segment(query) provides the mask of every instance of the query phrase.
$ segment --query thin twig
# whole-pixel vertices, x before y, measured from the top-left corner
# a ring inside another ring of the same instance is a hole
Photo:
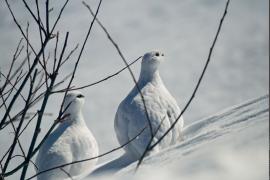
[[[32,118],[27,122],[25,126],[21,131],[18,136],[18,139],[20,137],[22,133],[23,133],[34,118],[36,117],[37,113],[36,113],[32,116],[34,117],[30,117]],[[2,162],[4,159],[8,154],[11,148],[11,145],[8,150],[7,150],[5,154],[4,152],[4,154],[0,161],[0,164],[2,164]],[[3,171],[3,166],[2,169]]]
[[[30,108],[40,101],[44,96],[46,91],[41,93],[35,97],[37,98],[31,99],[31,103],[29,104],[29,108]],[[20,117],[23,112],[23,110],[22,110],[14,116],[10,121],[5,122],[5,125],[3,127],[7,126],[11,121],[15,121]],[[67,80],[72,74],[69,74],[63,78],[60,82],[56,83],[52,89],[55,89],[56,88]],[[34,91],[33,90],[33,94],[36,94],[37,92],[42,86],[45,82],[43,82],[40,86],[36,87]],[[45,115],[49,115],[46,113],[42,114]],[[52,92],[51,93],[52,95]]]
[[[5,123],[6,119],[8,115],[8,114],[13,106],[18,96],[24,87],[29,78],[35,67],[39,61],[39,58],[44,50],[47,44],[50,39],[49,37],[46,37],[43,44],[42,44],[38,54],[36,56],[34,60],[30,69],[26,75],[23,81],[18,90],[13,97],[9,105],[7,110],[4,115],[0,123],[0,129],[2,129],[2,128]],[[17,20],[14,15],[7,0],[5,0],[5,1],[7,5],[9,10],[13,17],[13,19],[16,24],[21,31],[24,37],[26,37],[24,33],[21,28],[21,27],[17,21]],[[28,39],[26,39],[27,43],[29,43]]]
[[[32,176],[25,180],[29,180],[32,179],[37,176],[46,172],[61,168],[74,164],[80,163],[96,159],[104,156],[120,149],[121,149],[133,141],[144,132],[144,131],[147,127],[146,125],[145,127],[141,129],[139,133],[132,138],[130,140],[123,144],[118,147],[115,148],[111,150],[94,157],[89,158],[81,160],[75,161],[68,163],[53,167],[43,171],[41,171],[36,174]]]
[[[33,85],[36,77],[37,71],[37,69],[34,74],[33,80],[30,84],[30,88],[27,100],[26,99],[24,110],[19,124],[15,131],[15,134],[12,145],[9,152],[7,159],[4,165],[3,172],[1,173],[5,173],[10,161],[13,154],[14,148],[15,150],[16,143],[18,139],[18,135],[20,131],[21,127],[23,123],[24,118],[27,112],[29,103],[32,93]],[[11,123],[12,124],[13,124],[12,120]]]
[[[24,157],[25,157],[25,153],[20,142],[19,138],[18,137],[16,142],[18,142],[19,146],[20,149]],[[1,159],[0,163],[2,167],[2,162],[6,155],[10,152],[11,148],[11,146]],[[16,133],[16,129],[14,124],[13,123],[12,121],[11,124],[14,132],[15,135]],[[5,108],[7,109],[7,107],[5,103],[6,102],[3,103]],[[9,114],[9,119],[11,119],[10,115]],[[2,169],[1,167],[2,171],[4,170],[3,166]],[[0,95],[2,99],[4,97]],[[8,158],[7,161],[9,161],[12,159],[9,160]]]
[[[20,155],[15,155],[10,158],[12,159],[17,157],[21,157],[26,158],[24,156]],[[36,170],[38,170],[38,168],[36,164],[31,160],[29,161],[32,163]]]
[[[46,29],[48,34],[50,33],[49,22],[49,18],[50,20],[49,16],[50,12],[49,14],[49,0],[46,0]]]
[[[0,72],[3,78],[4,77],[6,79],[7,83],[11,85],[13,90],[14,88],[17,92],[18,90],[15,86],[5,75]],[[26,100],[22,94],[20,92],[19,94],[24,101],[26,101]],[[4,94],[1,95],[4,96]]]
[[[41,27],[42,30],[45,35],[46,35],[46,30],[45,32],[44,26],[41,20],[36,18],[36,17],[33,12],[30,8],[28,4],[27,4],[25,0],[23,0],[23,2],[26,8],[31,15],[38,25],[40,27]]]
[[[65,61],[68,61],[72,55],[77,49],[79,46],[79,44],[77,44],[70,52],[67,56],[63,61],[61,64],[61,66],[65,63],[67,62]]]
[[[56,38],[54,51],[54,55],[53,68],[52,70],[55,71],[57,59],[57,52],[58,46],[59,36],[59,32],[56,33]]]
[[[65,91],[64,98],[65,98],[67,94],[68,91],[67,90],[69,89],[75,76],[75,73],[76,71],[80,60],[85,47],[87,41],[90,35],[93,25],[95,21],[101,5],[102,1],[103,0],[100,0],[95,14],[94,13],[94,17],[91,23],[85,38],[81,49],[76,62],[74,68],[70,81],[66,89],[68,89]],[[63,105],[61,105],[59,114],[60,114],[63,108],[64,103],[61,104]]]
[[[62,168],[59,169],[64,172],[68,177],[69,179],[73,180],[72,176],[65,170]]]
[[[230,0],[227,0],[224,12],[220,21],[215,37],[211,46],[209,52],[206,62],[200,77],[192,94],[189,100],[185,106],[183,110],[180,114],[172,124],[168,130],[151,146],[152,140],[150,141],[145,150],[145,151],[139,160],[136,167],[135,172],[137,171],[144,158],[148,151],[150,151],[161,142],[168,133],[173,129],[180,118],[189,106],[195,96],[203,77],[205,73],[209,63],[211,59],[212,52],[217,40],[219,34],[225,17],[227,13],[228,6],[230,2]]]
[[[145,116],[146,116],[150,131],[151,137],[152,139],[153,137],[153,130],[152,125],[150,120],[148,111],[146,105],[144,97],[142,93],[134,75],[134,74],[129,66],[129,65],[126,59],[120,49],[118,45],[112,38],[111,36],[103,24],[97,18],[97,21],[100,26],[107,36],[107,37],[116,49],[122,60],[127,68],[138,91],[142,100],[145,111]],[[88,9],[92,16],[93,16],[93,12],[91,8],[87,3],[83,1],[83,5]]]
[[[14,90],[16,89],[12,87],[4,93],[2,91],[1,93],[3,97],[6,96],[6,97],[4,101],[0,106],[1,109],[2,107],[5,101],[6,102],[8,100],[13,91]],[[26,74],[22,74],[22,69],[21,71],[15,80],[14,85],[15,88],[16,86],[24,76]],[[0,75],[3,75],[1,73],[0,71]],[[6,95],[7,93],[7,97]]]
[[[14,13],[11,8],[9,2],[8,4],[8,0],[5,0],[5,2],[9,10],[9,11],[11,14],[13,18],[13,20],[23,36],[27,43],[28,45],[29,43],[30,48],[31,48],[35,55],[37,55],[37,54],[34,49],[32,45],[30,44],[29,40],[26,36],[23,30],[22,29],[21,25],[18,23],[17,19],[14,14]]]
[[[11,73],[15,62],[20,53],[18,53],[18,51],[20,52],[19,49],[21,45],[23,38],[21,38],[17,46],[14,54],[13,57],[8,73],[6,77],[6,80],[4,84],[0,89],[1,93],[2,91],[3,93],[6,86],[7,85],[10,78]]]
[[[43,65],[42,62],[39,61],[39,63],[43,69],[46,75],[45,77],[46,87],[48,87],[48,74],[45,61],[45,49],[42,54]],[[39,2],[38,0],[35,0],[36,7],[38,18],[38,22],[42,22],[41,19],[40,15]],[[41,44],[43,43],[43,39],[42,28],[41,26],[37,26],[39,27],[40,45]]]
[[[64,10],[69,1],[70,0],[66,0],[60,11],[60,13],[59,13],[57,18],[51,30],[51,34],[52,34],[55,28],[58,23],[58,21],[59,21]]]
[[[32,156],[33,156],[32,154],[37,138],[40,131],[40,127],[42,118],[43,118],[43,114],[45,110],[49,97],[55,82],[60,66],[58,66],[55,71],[53,76],[51,77],[51,81],[49,86],[46,91],[40,110],[38,112],[38,117],[35,129],[30,145],[25,163],[21,175],[21,180],[24,180],[28,167],[28,163]],[[65,38],[64,44],[60,59],[59,58],[59,63],[61,63],[62,58],[61,58],[65,51],[67,44],[69,34],[67,31]]]
[[[45,97],[43,101],[41,109],[39,112],[38,120],[36,126],[36,127],[31,144],[28,152],[27,159],[27,160],[22,163],[12,170],[4,174],[1,175],[6,176],[8,176],[14,173],[20,169],[22,167],[23,167],[23,171],[21,177],[22,178],[24,178],[27,170],[27,165],[30,159],[38,150],[38,148],[36,148],[33,152],[34,145],[39,131],[40,123],[45,107],[48,97],[49,96],[45,94]],[[68,90],[74,78],[75,73],[77,69],[78,64],[80,60],[86,43],[88,39],[93,26],[94,22],[99,11],[102,0],[100,0],[99,3],[97,10],[95,14],[94,18],[91,23],[86,36],[82,47],[77,60],[73,71],[72,76],[68,85],[68,89],[67,87]],[[57,73],[54,73],[52,79],[51,84],[55,83],[54,82],[53,80],[56,79],[53,77],[56,77]],[[66,3],[69,1],[67,0],[62,9],[58,17],[60,18],[62,11],[66,5]],[[52,29],[52,32],[58,21],[57,19]],[[61,110],[63,107],[63,103],[62,103],[59,114],[61,114]],[[59,60],[58,68],[60,67],[61,61]],[[63,52],[60,56],[60,60],[62,58]],[[67,93],[67,92],[66,90],[65,94],[64,99]],[[54,127],[52,127],[51,130],[52,131]],[[55,71],[58,72],[58,70]],[[64,48],[66,47],[65,45]],[[40,143],[40,145],[39,148],[41,145]]]
[[[119,74],[123,71],[129,67],[126,66],[116,72],[106,77],[94,82],[90,84],[81,86],[76,88],[72,88],[67,91],[70,91],[77,90],[87,88],[95,85],[105,81],[109,79],[114,77],[115,76]],[[127,65],[130,66],[132,65],[139,60],[142,56],[140,56],[129,64]],[[61,93],[65,91],[66,91],[66,89],[62,89],[62,90],[55,91],[52,93]]]

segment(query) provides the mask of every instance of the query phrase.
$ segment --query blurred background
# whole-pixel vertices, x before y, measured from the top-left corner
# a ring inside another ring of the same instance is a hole
[[[160,67],[160,73],[166,86],[182,108],[189,99],[201,73],[225,6],[226,0],[168,0],[139,0],[135,1],[117,0],[112,1],[104,0],[102,4],[98,17],[108,30],[122,51],[129,62],[149,51],[157,49],[163,51],[166,59]],[[268,93],[269,81],[269,0],[232,0],[210,63],[204,78],[196,95],[189,108],[184,115],[185,125],[189,124],[231,106]],[[100,154],[118,146],[113,126],[114,116],[120,102],[134,86],[130,74],[125,70],[120,75],[100,84],[82,90],[86,97],[84,112],[85,120],[99,143]],[[88,84],[107,76],[122,68],[124,64],[116,51],[98,25],[94,24],[93,29],[79,65],[73,85],[80,86]],[[63,41],[66,30],[70,32],[70,40],[67,48],[71,50],[78,43],[82,44],[92,18],[90,14],[80,1],[70,1],[57,28]],[[1,71],[5,73],[11,61],[13,53],[21,36],[13,21],[5,3],[1,0],[0,5],[0,52],[1,56],[0,65]],[[39,48],[39,38],[37,28],[22,3],[15,0],[11,0],[11,5],[19,21],[25,30],[27,21],[31,22],[29,32],[31,42]],[[56,94],[49,100],[46,112],[53,113],[53,117],[44,117],[42,124],[41,138],[57,116],[62,95]],[[6,128],[0,135],[0,154],[4,153],[13,137],[11,128]],[[31,126],[21,139],[23,145],[28,148],[29,139],[32,135],[35,123],[31,123]],[[63,67],[61,77],[68,74],[72,71],[78,52],[73,59]],[[51,17],[55,18],[64,1],[55,1],[50,3],[54,10]],[[119,156],[122,152],[118,151],[99,160],[103,162]],[[131,66],[137,78],[140,68],[140,62]],[[98,1],[88,0],[87,2],[96,9]],[[17,164],[19,160],[14,159],[12,163]],[[30,168],[29,175],[33,173],[34,169]],[[15,176],[7,179],[18,179]],[[31,110],[35,111],[38,106]],[[40,3],[44,9],[44,4]]]

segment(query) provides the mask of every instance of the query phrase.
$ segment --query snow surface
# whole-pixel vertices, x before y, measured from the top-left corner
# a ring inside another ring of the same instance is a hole
[[[155,49],[161,49],[167,59],[160,68],[160,73],[168,89],[175,98],[181,109],[185,105],[199,77],[225,5],[225,0],[144,0],[129,1],[125,0],[104,0],[98,17],[103,22],[122,50],[128,61],[132,61],[147,51]],[[214,51],[213,56],[198,92],[190,107],[184,114],[185,124],[187,125],[225,108],[262,95],[268,93],[269,81],[269,4],[269,0],[233,0],[230,5],[228,13]],[[118,105],[134,85],[128,72],[125,71],[118,76],[94,87],[88,88],[82,91],[87,101],[83,110],[84,114],[92,117],[86,123],[98,141],[100,152],[106,152],[118,146],[113,126],[113,121]],[[119,56],[97,24],[94,24],[93,31],[87,44],[74,81],[74,85],[78,86],[87,84],[100,79],[116,71],[124,66]],[[62,39],[66,31],[70,31],[70,42],[67,48],[68,51],[84,39],[89,24],[90,18],[88,10],[82,6],[81,1],[70,1],[57,30],[63,31]],[[4,2],[0,0],[0,71],[6,71],[17,43],[21,37]],[[49,99],[49,104],[46,110],[47,113],[53,113],[53,117],[44,117],[39,140],[43,137],[58,113],[61,100],[59,96],[54,96]],[[25,30],[27,20],[32,22],[32,18],[25,10],[22,1],[9,0]],[[12,129],[8,128],[0,132],[0,154],[4,153],[13,138]],[[29,146],[29,139],[33,135],[34,122],[20,139],[26,151]],[[29,31],[32,37],[31,43],[39,44],[39,34],[31,22]],[[100,163],[119,156],[123,152],[119,151],[111,154],[100,159]],[[56,5],[51,17],[56,17],[56,13],[63,1],[50,1],[50,5]],[[63,76],[70,73],[73,67],[72,63],[65,65],[62,72]],[[14,158],[11,163],[11,168],[22,162],[22,158]],[[138,78],[140,63],[136,63],[132,68]],[[19,180],[20,171],[13,176],[6,178],[10,180]],[[30,165],[27,177],[35,173],[34,167]],[[97,4],[98,0],[87,0],[94,8]],[[14,112],[22,107],[19,103],[14,109]],[[15,153],[21,152],[16,148]],[[40,7],[45,7],[41,2]],[[34,4],[30,6],[35,9]],[[28,90],[22,93],[27,94]]]
[[[234,106],[224,111],[192,124],[185,128],[184,133],[184,139],[181,143],[166,149],[161,152],[146,158],[134,176],[134,169],[136,162],[121,170],[114,176],[110,176],[110,179],[124,180],[125,179],[144,180],[149,179],[161,180],[168,179],[172,180],[174,179],[189,180],[194,179],[233,180],[246,179],[244,180],[264,179],[268,179],[269,168],[268,164],[269,156],[268,152],[269,144],[269,95],[264,96],[240,105]],[[106,175],[101,178],[95,178],[98,179],[108,178]]]

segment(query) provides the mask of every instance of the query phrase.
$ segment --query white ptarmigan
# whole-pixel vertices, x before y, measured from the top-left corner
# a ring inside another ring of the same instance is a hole
[[[96,141],[90,130],[87,127],[84,120],[82,112],[82,108],[84,103],[84,96],[78,91],[74,91],[67,94],[65,99],[63,109],[65,110],[64,115],[67,118],[60,123],[56,130],[52,132],[41,147],[38,155],[36,160],[36,164],[38,168],[38,172],[60,165],[71,162],[88,158],[94,157],[98,155],[98,146]],[[96,165],[97,159],[92,160],[63,167],[62,169],[53,170],[42,174],[38,175],[38,180],[56,180],[65,179],[69,177],[67,174],[71,175],[73,179],[80,179],[87,175],[94,167]]]
[[[145,54],[142,59],[140,76],[137,84],[145,100],[145,102],[154,135],[161,122],[161,125],[158,131],[154,137],[153,142],[157,141],[171,125],[176,119],[181,112],[176,101],[165,87],[159,74],[159,65],[164,59],[164,54],[158,51],[154,51]],[[148,127],[144,132],[133,141],[124,147],[126,153],[135,160],[139,159],[144,151],[151,138],[150,130],[143,102],[137,87],[135,86],[124,100],[120,103],[115,117],[114,126],[117,137],[120,144],[124,144],[137,135],[146,126]],[[172,130],[151,152],[157,152],[161,149],[167,147],[180,141],[184,122],[182,117]]]

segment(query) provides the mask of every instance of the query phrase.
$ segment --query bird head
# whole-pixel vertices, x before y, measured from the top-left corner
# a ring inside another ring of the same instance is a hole
[[[142,67],[143,69],[147,69],[152,70],[150,69],[156,70],[161,62],[164,60],[164,54],[162,52],[158,51],[151,51],[153,52],[149,52],[144,55],[142,59]]]
[[[79,91],[73,91],[69,93],[68,93],[64,101],[64,105],[63,108],[64,114],[79,114],[77,113],[81,112],[81,110],[84,104],[85,98],[84,100],[84,95]]]

